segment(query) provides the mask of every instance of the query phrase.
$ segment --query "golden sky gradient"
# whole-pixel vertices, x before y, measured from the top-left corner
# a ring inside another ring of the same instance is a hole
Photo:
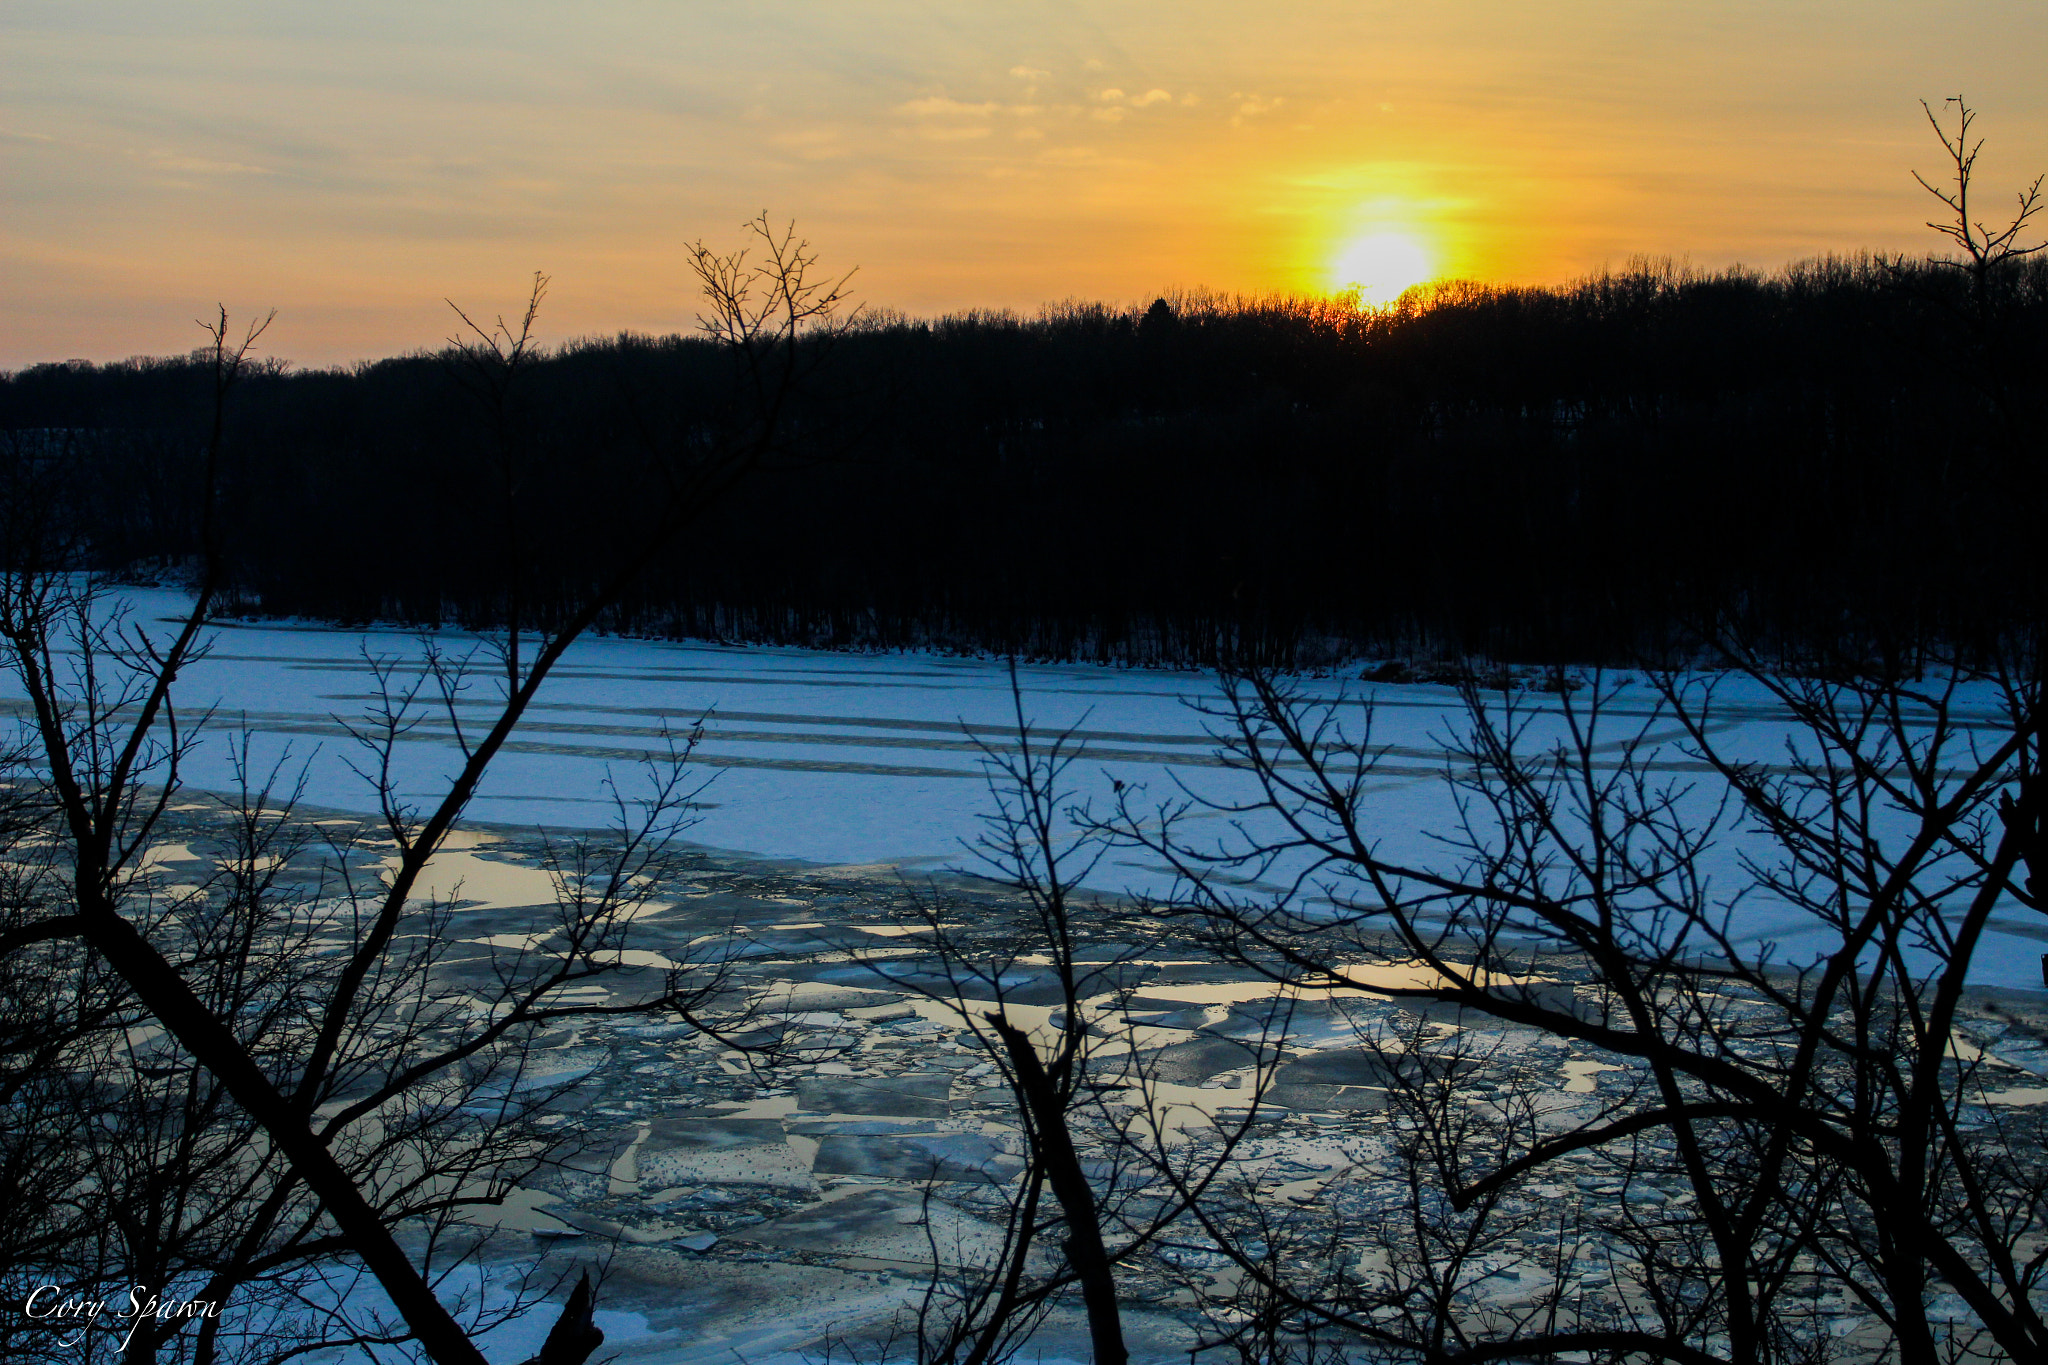
[[[512,310],[534,268],[553,275],[547,335],[687,328],[695,312],[682,246],[737,243],[739,223],[760,210],[796,220],[832,265],[857,266],[860,298],[916,314],[1082,297],[1135,302],[1173,288],[1320,292],[1344,283],[1339,263],[1422,256],[1438,274],[1558,282],[1642,255],[1765,267],[1832,250],[1931,250],[1925,198],[1908,171],[1939,172],[1941,155],[1916,102],[1963,92],[1982,110],[1983,182],[2002,196],[2048,165],[2048,4],[2038,0],[1691,0],[1282,4],[1266,15],[1239,0],[1160,3],[911,3],[906,0],[263,1],[11,0],[0,12],[0,365],[188,350],[216,300],[238,313],[277,307],[271,353],[317,365],[435,345],[451,331],[444,295],[476,311]]]

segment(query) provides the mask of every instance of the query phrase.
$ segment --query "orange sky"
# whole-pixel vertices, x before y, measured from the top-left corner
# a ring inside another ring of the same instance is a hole
[[[408,3],[13,0],[0,13],[0,364],[188,350],[216,300],[238,313],[277,307],[271,353],[318,365],[436,344],[450,333],[445,295],[476,311],[511,310],[534,268],[553,275],[547,335],[688,327],[694,311],[682,245],[737,243],[739,223],[761,209],[796,220],[832,265],[857,266],[860,298],[915,314],[1083,297],[1133,302],[1175,287],[1320,291],[1341,283],[1337,263],[1360,237],[1421,253],[1442,273],[1526,281],[1564,280],[1640,254],[1767,267],[1832,249],[1928,250],[1928,204],[1907,171],[1941,169],[1916,101],[1964,92],[1982,109],[1982,183],[2003,195],[2048,165],[2048,3],[1907,4],[1891,0],[1311,3],[1256,18],[1242,0],[1098,4],[731,0],[412,0]]]

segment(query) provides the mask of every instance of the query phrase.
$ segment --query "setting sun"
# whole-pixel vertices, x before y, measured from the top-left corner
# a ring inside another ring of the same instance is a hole
[[[1382,231],[1353,239],[1342,248],[1333,268],[1333,284],[1339,289],[1359,286],[1367,302],[1383,304],[1393,302],[1405,289],[1430,279],[1436,274],[1431,254],[1416,238],[1404,232]]]

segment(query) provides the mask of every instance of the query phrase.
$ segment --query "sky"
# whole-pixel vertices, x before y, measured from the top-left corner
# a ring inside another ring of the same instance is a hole
[[[1083,298],[1130,304],[1173,290],[1321,293],[1359,282],[1369,303],[1424,275],[1556,283],[1646,257],[1766,269],[1826,252],[1931,250],[1930,201],[1909,173],[1943,174],[1943,154],[1918,105],[1962,92],[1980,112],[1979,188],[1994,209],[2048,165],[2048,5],[2039,0],[1662,0],[1217,2],[932,4],[897,0],[409,0],[118,0],[9,0],[0,14],[0,366],[188,351],[216,304],[243,318],[276,308],[267,353],[312,366],[435,347],[451,335],[449,299],[480,315],[515,311],[535,269],[551,276],[544,337],[690,329],[697,309],[687,247],[733,248],[756,213],[794,224],[867,306],[921,315]]]

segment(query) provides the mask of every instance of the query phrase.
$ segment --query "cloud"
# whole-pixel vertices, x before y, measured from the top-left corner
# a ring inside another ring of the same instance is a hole
[[[1010,69],[1009,74],[1019,79],[1034,80],[1049,78],[1053,73],[1048,70],[1034,68],[1022,65],[1018,65]]]
[[[1173,98],[1169,91],[1153,88],[1140,95],[1130,95],[1121,88],[1111,87],[1100,90],[1095,97],[1096,101],[1111,107],[1094,109],[1089,116],[1097,120],[1114,123],[1121,120],[1130,109],[1143,109],[1156,104],[1171,103]]]
[[[1240,101],[1238,108],[1231,120],[1232,126],[1241,126],[1246,119],[1258,117],[1273,112],[1287,103],[1284,97],[1275,97],[1267,100],[1255,94],[1247,95],[1240,92],[1232,96]]]
[[[205,174],[272,175],[277,173],[268,168],[240,163],[168,153],[157,153],[150,156],[150,164],[154,169]]]
[[[769,138],[770,143],[786,148],[793,154],[807,160],[837,159],[849,155],[848,149],[842,144],[839,131],[834,128],[814,128],[810,129],[795,129],[773,134]]]
[[[932,96],[909,102],[899,106],[899,112],[907,113],[919,118],[944,116],[955,117],[988,117],[993,115],[999,106],[993,101],[976,104],[970,104],[942,96]]]

